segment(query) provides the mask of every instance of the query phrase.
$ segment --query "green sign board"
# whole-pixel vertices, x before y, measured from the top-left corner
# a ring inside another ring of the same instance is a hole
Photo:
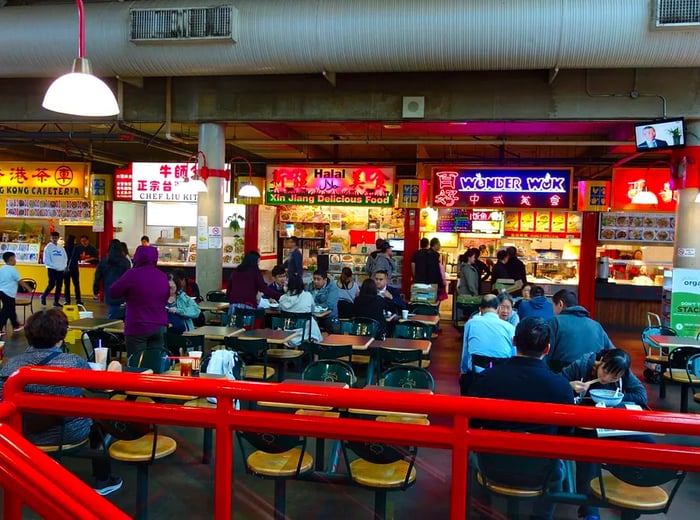
[[[700,270],[692,269],[674,268],[672,280],[671,313],[671,327],[677,332],[679,336],[690,337],[695,337],[700,331]]]

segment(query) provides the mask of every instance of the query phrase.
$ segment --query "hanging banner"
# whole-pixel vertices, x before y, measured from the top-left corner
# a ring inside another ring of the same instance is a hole
[[[613,168],[612,186],[613,184],[611,207],[613,211],[636,211],[675,212],[678,198],[678,192],[671,189],[670,168]],[[640,191],[646,191],[653,192],[657,196],[658,204],[654,205],[641,205],[632,203],[633,197]]]
[[[674,268],[672,274],[671,316],[671,327],[676,331],[679,336],[695,338],[700,330],[700,270],[679,268]]]
[[[0,166],[0,195],[4,195],[9,197],[45,199],[86,199],[85,183],[90,171],[90,163],[84,162],[43,162],[1,161]]]
[[[305,166],[283,165],[281,166],[267,166],[267,188],[265,192],[265,200],[267,204],[339,205],[352,206],[392,206],[394,202],[393,190],[395,171],[394,167],[379,167],[368,165],[329,165]]]
[[[441,167],[433,169],[433,206],[438,207],[510,208],[527,209],[570,209],[572,197],[572,168],[479,168]]]

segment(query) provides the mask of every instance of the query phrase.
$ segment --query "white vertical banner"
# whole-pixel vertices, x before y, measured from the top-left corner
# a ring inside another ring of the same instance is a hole
[[[199,215],[197,222],[197,249],[200,250],[209,249],[208,236],[208,217],[205,215]]]
[[[105,217],[104,212],[104,201],[100,200],[93,200],[93,221],[92,230],[95,232],[104,232]]]
[[[208,247],[211,249],[222,249],[222,226],[212,226],[208,228]]]

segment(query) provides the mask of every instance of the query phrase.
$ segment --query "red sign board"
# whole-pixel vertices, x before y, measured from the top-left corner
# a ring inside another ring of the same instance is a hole
[[[613,211],[631,210],[637,212],[648,211],[675,212],[678,198],[677,191],[671,189],[670,168],[613,168],[613,183],[611,207]],[[658,204],[653,206],[633,204],[632,199],[638,192],[644,190],[651,192],[657,196]]]

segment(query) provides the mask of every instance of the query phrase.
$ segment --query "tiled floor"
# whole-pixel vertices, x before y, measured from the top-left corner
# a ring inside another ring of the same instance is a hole
[[[200,464],[201,430],[175,427],[162,429],[177,439],[178,449],[174,455],[153,465],[150,470],[150,490],[149,517],[154,520],[179,518],[196,519],[211,518],[213,509],[213,467]],[[450,453],[442,450],[421,449],[419,453],[417,484],[408,490],[389,494],[389,518],[400,519],[428,518],[437,520],[449,518]],[[288,483],[287,514],[290,519],[334,518],[351,520],[372,518],[373,495],[370,491],[348,486],[295,481]],[[272,518],[273,483],[246,475],[237,448],[235,452],[234,509],[233,519],[252,520]],[[437,392],[456,395],[458,391],[457,379],[461,344],[460,332],[448,323],[443,323],[439,338],[433,344],[430,369],[436,379]],[[700,501],[700,477],[693,473],[685,480],[668,516],[653,515],[646,518],[695,519]],[[107,498],[128,512],[133,512],[135,500],[135,467],[114,462],[114,472],[125,478],[124,488]],[[613,332],[611,336],[616,345],[632,354],[636,373],[640,373],[642,360],[640,342],[637,333]],[[654,409],[677,411],[679,400],[678,388],[670,386],[666,400],[658,399],[658,386],[649,386],[650,403]],[[89,463],[75,459],[66,459],[65,464],[89,482]],[[24,334],[20,333],[7,340],[6,355],[11,356],[25,347]],[[558,506],[555,515],[556,519],[576,518],[575,506]],[[104,307],[94,302],[85,302],[97,317],[104,315]],[[506,518],[504,504],[497,499],[492,506],[503,515],[492,518]],[[615,512],[604,510],[601,516],[605,519],[619,518]],[[683,443],[699,447],[700,439],[684,438]],[[700,412],[700,406],[691,400],[691,413]],[[26,518],[35,518],[28,511]]]

